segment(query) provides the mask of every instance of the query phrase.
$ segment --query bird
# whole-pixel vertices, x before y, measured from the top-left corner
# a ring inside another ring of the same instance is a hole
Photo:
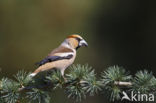
[[[79,48],[82,47],[88,47],[88,46],[87,42],[79,35],[77,34],[74,34],[67,36],[67,38],[63,41],[59,47],[53,50],[49,53],[47,57],[44,58],[44,59],[37,63],[39,66],[34,72],[29,75],[32,77],[33,77],[37,75],[37,74],[45,71],[49,71],[55,69],[60,70],[62,76],[64,77],[64,71],[71,65],[72,65],[76,57],[76,53]]]

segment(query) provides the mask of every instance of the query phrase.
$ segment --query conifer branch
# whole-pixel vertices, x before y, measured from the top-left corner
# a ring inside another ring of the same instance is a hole
[[[114,66],[108,67],[97,79],[97,75],[95,73],[94,69],[87,65],[74,65],[70,67],[70,72],[65,75],[64,79],[59,71],[54,71],[50,74],[36,76],[35,78],[28,77],[30,73],[25,72],[24,70],[20,71],[15,75],[14,74],[14,79],[4,78],[3,77],[0,81],[0,103],[15,103],[19,102],[22,103],[22,101],[26,101],[30,103],[50,103],[51,100],[50,93],[58,88],[60,88],[64,90],[68,98],[72,98],[76,101],[80,101],[86,98],[87,95],[92,96],[97,95],[95,94],[102,93],[107,94],[108,98],[110,101],[114,101],[121,100],[121,95],[123,91],[138,91],[141,93],[152,93],[156,94],[156,79],[152,72],[148,72],[147,70],[138,71],[134,76],[130,75],[128,71],[123,68],[118,66]]]

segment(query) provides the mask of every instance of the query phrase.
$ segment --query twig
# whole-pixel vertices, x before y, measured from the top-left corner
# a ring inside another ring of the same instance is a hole
[[[124,86],[132,86],[132,83],[130,82],[125,82],[119,81],[115,81],[114,83],[115,85]]]

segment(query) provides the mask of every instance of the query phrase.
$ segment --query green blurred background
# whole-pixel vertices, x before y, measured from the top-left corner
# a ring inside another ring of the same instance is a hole
[[[36,69],[34,63],[38,62],[47,55],[50,51],[56,47],[69,35],[75,33],[79,34],[88,42],[89,46],[88,48],[81,48],[78,52],[75,64],[85,64],[87,63],[95,68],[98,74],[109,66],[116,65],[122,66],[131,72],[132,74],[141,69],[145,69],[152,70],[155,75],[156,73],[156,17],[155,6],[154,1],[134,0],[1,0],[0,3],[0,70],[1,68],[0,77],[6,76],[10,77],[14,74],[19,70],[24,69],[28,71],[32,71]],[[53,96],[53,100],[57,103],[72,103],[73,101],[66,98],[61,90],[60,90]],[[101,94],[93,97],[89,97],[81,103],[107,103],[107,99],[106,101]]]

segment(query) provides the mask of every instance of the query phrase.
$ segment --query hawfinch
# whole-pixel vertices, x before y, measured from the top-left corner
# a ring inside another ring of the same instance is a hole
[[[85,47],[89,45],[87,43],[81,36],[77,35],[71,35],[67,37],[59,47],[55,49],[45,58],[38,63],[39,65],[39,67],[31,74],[29,75],[32,77],[39,73],[39,72],[48,71],[54,69],[54,68],[60,70],[62,75],[63,76],[64,76],[64,72],[66,68],[70,66],[74,61],[76,56],[76,50],[80,47],[85,46]]]

